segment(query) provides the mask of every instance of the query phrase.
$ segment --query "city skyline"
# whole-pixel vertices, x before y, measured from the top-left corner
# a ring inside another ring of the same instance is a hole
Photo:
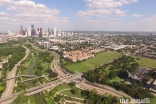
[[[0,27],[0,31],[3,31],[7,32],[8,30],[13,31],[19,31],[19,26],[23,24],[23,27],[30,27],[31,24],[33,24],[37,27],[42,27],[46,32],[48,28],[52,28],[57,27],[62,30],[65,31],[67,30],[72,31],[156,31],[155,27],[156,25],[156,14],[154,11],[156,8],[154,5],[156,2],[155,0],[149,0],[151,1],[145,0],[76,0],[78,1],[68,0],[64,1],[58,0],[47,1],[39,0],[30,0],[32,1],[27,0],[21,1],[7,0],[3,1],[1,0],[0,3],[0,23],[1,23]]]

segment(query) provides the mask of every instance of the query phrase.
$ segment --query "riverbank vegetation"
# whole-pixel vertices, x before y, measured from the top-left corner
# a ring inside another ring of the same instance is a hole
[[[39,51],[38,56],[38,58],[34,67],[34,74],[37,76],[45,76],[45,77],[37,79],[34,80],[33,83],[39,83],[37,82],[44,84],[42,83],[47,82],[51,80],[52,79],[57,77],[57,73],[56,73],[51,70],[51,66],[50,66],[52,62],[54,57],[53,56],[51,53],[46,51],[44,52]]]
[[[11,103],[14,104],[35,104],[35,101],[33,97],[31,96],[29,96],[29,97],[23,94],[19,94],[21,95],[18,95],[16,99],[13,99],[15,100]]]
[[[51,70],[50,66],[53,60],[53,55],[51,53],[47,52],[43,52],[35,49],[28,44],[24,44],[30,49],[30,53],[26,60],[23,62],[22,62],[21,66],[18,67],[17,74],[18,76],[22,75],[26,75],[30,73],[26,73],[28,72],[28,68],[32,65],[35,57],[36,59],[36,60],[34,64],[31,68],[33,68],[30,70],[33,70],[33,74],[32,72],[31,75],[38,76],[40,76],[40,78],[34,79],[32,81],[28,81],[24,82],[22,81],[29,79],[26,77],[20,77],[16,78],[17,86],[15,88],[15,92],[21,91],[35,86],[38,85],[48,82],[52,79],[57,77],[57,73],[55,73]]]

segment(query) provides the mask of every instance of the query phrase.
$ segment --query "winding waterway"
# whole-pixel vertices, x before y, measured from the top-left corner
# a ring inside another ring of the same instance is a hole
[[[34,75],[34,71],[33,70],[36,63],[36,61],[38,57],[38,55],[34,57],[33,61],[30,65],[27,70],[27,75]],[[29,86],[31,86],[32,87],[36,85],[33,85],[32,81],[28,81]]]
[[[44,93],[40,93],[36,94],[32,96],[35,100],[35,104],[46,104],[46,102],[44,100],[45,97]],[[33,70],[36,63],[38,56],[38,52],[37,54],[34,58],[32,63],[30,65],[27,70],[27,75],[34,75],[34,71]],[[33,81],[30,81],[26,82],[30,85],[28,86],[32,86],[30,87],[36,86],[31,82]]]

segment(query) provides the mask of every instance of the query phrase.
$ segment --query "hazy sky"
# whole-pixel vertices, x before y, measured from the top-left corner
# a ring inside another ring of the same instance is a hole
[[[46,31],[48,27],[51,28],[57,27],[57,29],[66,30],[80,30],[103,31],[156,31],[156,0],[30,0],[32,1],[26,0],[0,0],[0,31],[9,31],[7,30],[15,31],[19,31],[20,25],[23,25],[24,28],[28,28],[32,24],[36,25],[34,26],[37,27],[41,27],[45,29]]]

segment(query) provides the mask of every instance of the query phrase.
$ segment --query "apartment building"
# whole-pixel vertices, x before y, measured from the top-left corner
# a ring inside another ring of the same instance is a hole
[[[77,60],[81,60],[79,61],[86,59],[91,58],[89,57],[94,57],[94,54],[92,54],[79,50],[75,50],[77,51],[72,51],[68,52],[64,51],[63,53],[63,57],[68,59],[74,62],[76,62]]]

